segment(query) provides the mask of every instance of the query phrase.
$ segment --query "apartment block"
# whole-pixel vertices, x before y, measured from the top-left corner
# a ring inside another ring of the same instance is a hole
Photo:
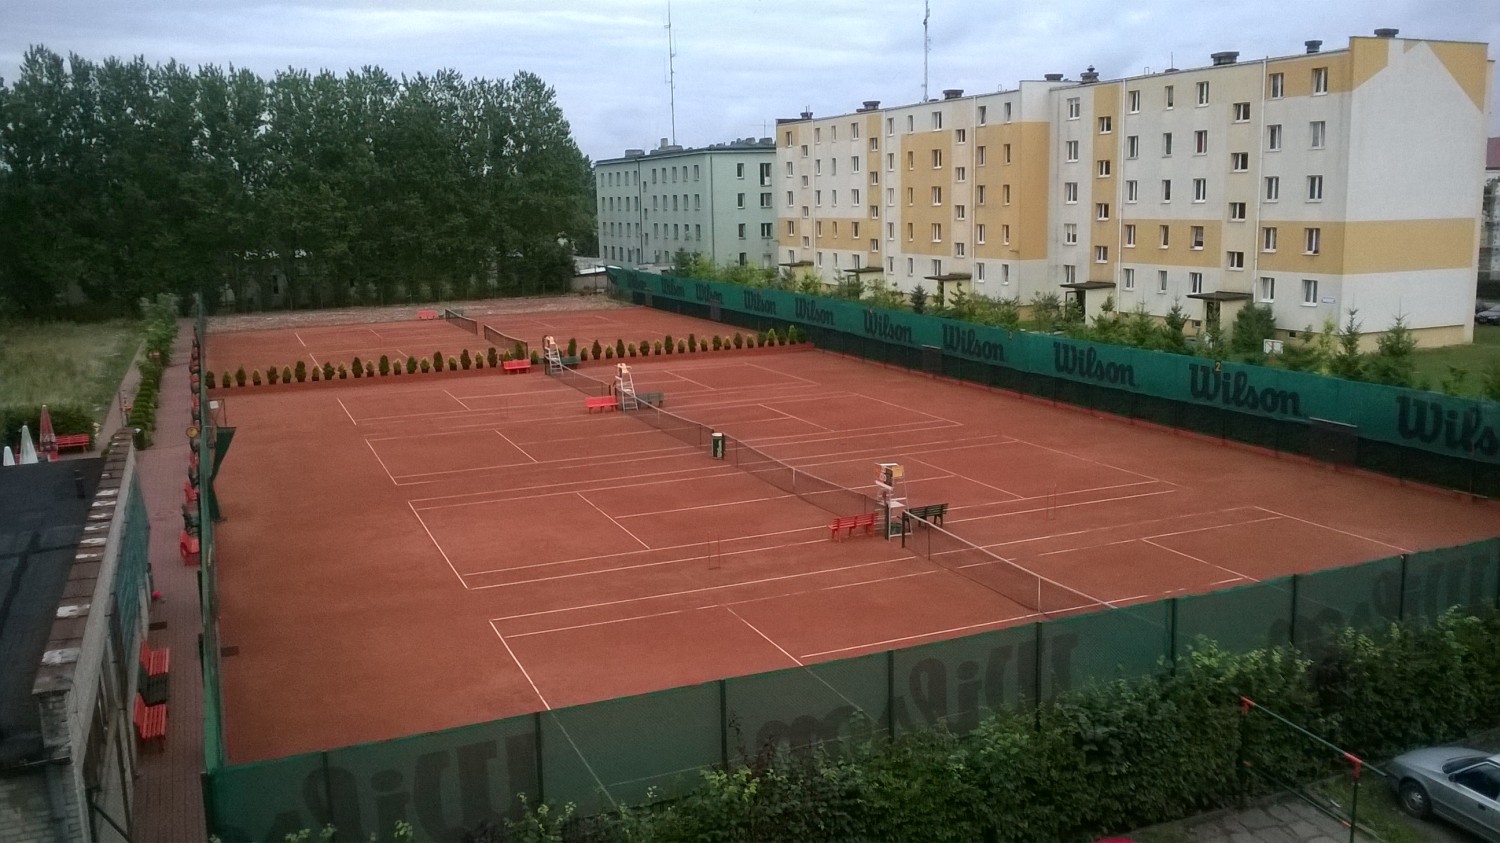
[[[731,263],[770,266],[775,262],[776,237],[773,186],[774,140],[751,138],[695,149],[668,144],[665,139],[654,150],[629,149],[623,157],[596,162],[600,256],[610,264],[631,267],[658,268],[669,266],[678,250],[697,253],[719,265]]]
[[[1091,317],[1111,298],[1116,308],[1164,315],[1176,304],[1199,326],[1216,320],[1226,326],[1245,302],[1269,305],[1282,332],[1317,330],[1328,318],[1341,324],[1353,310],[1367,332],[1381,332],[1401,315],[1425,346],[1470,340],[1491,73],[1486,44],[1408,39],[1384,29],[1331,51],[1310,40],[1301,54],[1241,62],[1236,52],[1213,53],[1207,66],[1104,81],[1091,68],[1074,81],[1056,74],[976,97],[954,89],[929,102],[884,109],[874,100],[848,115],[778,121],[777,147],[778,262],[835,283],[854,276],[909,292],[919,285],[938,295],[954,289],[1026,302],[1053,292],[1080,302]]]

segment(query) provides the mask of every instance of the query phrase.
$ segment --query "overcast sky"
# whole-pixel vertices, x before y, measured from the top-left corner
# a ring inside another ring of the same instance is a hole
[[[23,51],[32,44],[96,59],[115,56],[246,67],[266,77],[287,66],[337,71],[375,64],[396,76],[451,67],[469,77],[507,78],[520,69],[535,72],[554,88],[582,151],[596,159],[618,157],[626,147],[649,147],[673,133],[667,84],[667,0],[542,0],[526,3],[472,0],[282,0],[276,3],[247,0],[0,0],[0,79],[14,81]],[[1326,49],[1344,48],[1350,35],[1369,35],[1377,27],[1398,27],[1404,36],[1489,42],[1492,60],[1500,51],[1500,5],[1494,0],[1040,0],[1024,3],[975,0],[931,0],[929,90],[933,97],[946,87],[981,93],[1057,71],[1073,78],[1093,64],[1105,80],[1165,68],[1206,66],[1213,51],[1238,50],[1241,60],[1300,53],[1307,39],[1322,39]],[[676,76],[676,141],[689,147],[774,132],[775,120],[810,108],[817,116],[850,112],[869,98],[894,106],[921,100],[923,80],[922,0],[677,0],[671,4]],[[1500,135],[1500,117],[1491,117],[1491,135]]]

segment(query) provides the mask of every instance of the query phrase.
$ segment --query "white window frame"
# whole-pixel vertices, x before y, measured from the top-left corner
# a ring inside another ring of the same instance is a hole
[[[1199,295],[1203,293],[1204,287],[1204,274],[1199,271],[1189,271],[1189,295]]]
[[[1277,249],[1279,234],[1278,226],[1263,226],[1261,236],[1261,251],[1265,253],[1275,253]]]
[[[1264,180],[1264,202],[1270,202],[1279,202],[1279,176],[1266,176]]]
[[[1308,227],[1304,229],[1304,255],[1317,255],[1321,253],[1321,227]]]
[[[1245,267],[1245,256],[1243,251],[1230,250],[1226,252],[1226,265],[1229,270],[1243,270]]]
[[[1307,176],[1307,201],[1312,202],[1322,202],[1324,194],[1324,179],[1322,175],[1315,174]]]
[[[1301,305],[1305,307],[1315,307],[1318,303],[1318,280],[1304,278],[1302,281],[1302,288],[1303,292]]]

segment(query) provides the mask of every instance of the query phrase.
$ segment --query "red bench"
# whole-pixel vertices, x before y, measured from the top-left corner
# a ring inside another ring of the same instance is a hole
[[[531,367],[531,361],[528,359],[514,359],[502,362],[502,368],[505,373],[526,373]]]
[[[179,552],[185,566],[194,567],[200,565],[200,539],[184,529],[180,534],[179,547]]]
[[[863,528],[866,534],[873,534],[877,517],[877,513],[866,513],[861,515],[840,517],[831,523],[831,538],[839,541],[841,530],[845,536],[852,536],[855,530]]]
[[[438,313],[436,310],[428,309],[417,310],[417,318],[420,320],[434,320],[438,318]]]
[[[57,447],[59,451],[75,448],[86,450],[91,449],[91,434],[81,433],[79,434],[58,434],[55,438]]]
[[[594,409],[598,409],[602,412],[612,410],[617,410],[619,406],[616,396],[601,396],[597,397],[585,397],[585,407],[588,412],[592,413]]]
[[[138,739],[142,744],[157,743],[164,750],[167,731],[167,704],[148,705],[143,697],[138,694],[135,702],[133,719]]]
[[[165,675],[169,672],[170,660],[170,648],[153,649],[148,642],[142,640],[140,650],[140,663],[147,676],[153,677]]]

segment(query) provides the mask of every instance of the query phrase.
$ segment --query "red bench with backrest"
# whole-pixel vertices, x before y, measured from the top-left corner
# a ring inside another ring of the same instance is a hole
[[[438,318],[438,314],[436,310],[428,309],[417,310],[417,318],[420,320],[434,320]]]
[[[831,539],[840,540],[842,534],[846,536],[851,536],[855,530],[863,528],[867,534],[873,534],[877,517],[877,513],[866,513],[861,515],[840,517],[831,523]]]
[[[142,640],[140,650],[140,665],[147,675],[153,677],[168,674],[170,666],[170,648],[164,648],[156,649],[151,647],[148,642]]]
[[[135,702],[133,719],[139,741],[143,744],[157,743],[164,750],[167,731],[167,704],[148,705],[143,697],[138,694]]]
[[[598,409],[602,412],[611,410],[615,410],[619,408],[618,399],[614,396],[600,396],[596,397],[586,397],[585,402],[585,407],[588,412],[592,413],[594,409]]]
[[[179,547],[179,552],[185,566],[194,567],[200,565],[200,539],[184,529],[180,534]]]
[[[521,373],[527,372],[531,367],[531,363],[529,359],[519,359],[507,360],[502,363],[502,367],[505,373],[510,373],[514,372]]]
[[[87,450],[91,448],[91,434],[81,433],[79,434],[58,434],[55,438],[57,447],[59,451],[67,450],[75,448],[80,449]]]

